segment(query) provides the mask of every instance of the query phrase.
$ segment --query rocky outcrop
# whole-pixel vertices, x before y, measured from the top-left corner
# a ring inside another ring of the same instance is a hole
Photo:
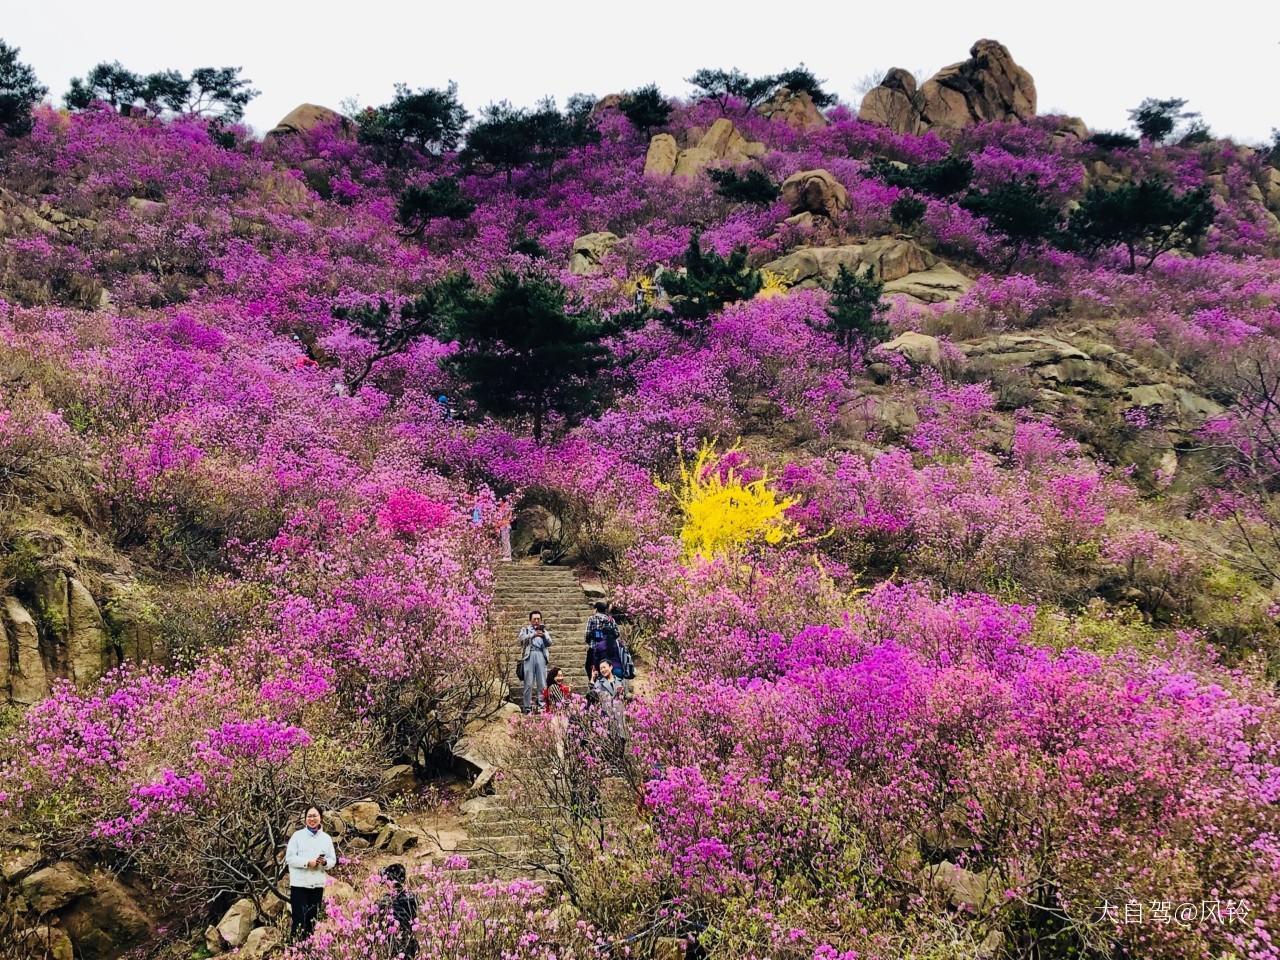
[[[116,878],[108,874],[94,874],[92,878],[92,893],[78,900],[61,914],[60,921],[75,945],[77,955],[86,960],[108,960],[133,947],[152,940],[155,925],[132,892]]]
[[[251,932],[236,955],[239,960],[258,960],[278,951],[283,942],[279,930],[272,927],[259,927]]]
[[[391,797],[414,792],[420,787],[414,768],[411,764],[396,764],[383,771],[378,791],[381,796]]]
[[[757,107],[758,112],[770,119],[781,120],[796,129],[804,131],[821,129],[829,123],[814,103],[810,94],[806,91],[793,92],[782,86],[769,100]]]
[[[598,274],[601,270],[603,260],[619,239],[613,232],[601,231],[580,236],[573,242],[569,265],[570,274],[582,276]]]
[[[224,914],[215,927],[215,932],[222,948],[238,948],[246,942],[257,920],[257,910],[252,900],[244,898],[235,902]]]
[[[935,889],[944,894],[954,908],[970,913],[978,913],[995,904],[992,889],[993,883],[989,872],[976,872],[968,870],[948,861],[924,868],[920,880],[922,886]]]
[[[1097,338],[1086,328],[1070,334],[1041,332],[1000,334],[955,344],[966,358],[969,375],[994,381],[998,389],[1022,391],[1022,401],[1031,408],[1053,416],[1056,421],[1078,423],[1100,443],[1108,445],[1107,456],[1119,462],[1135,463],[1144,471],[1160,469],[1166,473],[1179,466],[1178,448],[1186,443],[1205,420],[1222,412],[1222,406],[1199,392],[1194,381],[1174,369],[1157,369]],[[1140,407],[1155,426],[1142,432],[1140,440],[1129,439],[1120,423],[1126,411]]]
[[[895,295],[923,303],[937,303],[957,299],[973,285],[971,281],[913,241],[894,236],[882,236],[864,243],[831,247],[803,247],[767,264],[764,268],[791,278],[795,287],[812,288],[834,280],[842,266],[860,272],[869,269],[885,284],[885,296]]]
[[[969,59],[942,68],[916,90],[914,76],[898,67],[888,73],[883,81],[864,96],[859,112],[862,119],[887,125],[899,132],[917,133],[929,128],[958,129],[989,121],[1027,120],[1035,115],[1037,98],[1034,80],[1028,72],[1014,61],[1007,48],[994,40],[979,40],[971,47]]]
[[[645,173],[654,176],[674,175],[684,177],[695,176],[711,164],[721,162],[731,165],[737,165],[762,156],[767,148],[763,143],[748,141],[728,118],[719,118],[704,133],[694,128],[688,132],[689,145],[677,152],[673,161],[670,157],[677,143],[670,134],[659,134],[652,137],[646,158]]]
[[[338,815],[348,827],[358,833],[375,835],[391,821],[382,811],[378,803],[371,801],[357,801],[346,806],[338,811]]]
[[[644,173],[649,176],[668,176],[674,173],[679,152],[679,148],[675,137],[668,133],[659,133],[652,137],[646,153]]]
[[[781,197],[788,205],[792,214],[809,213],[833,218],[850,207],[846,188],[826,169],[815,169],[795,173],[786,178],[781,185]]]
[[[83,565],[68,542],[59,535],[35,530],[22,532],[15,539],[16,548],[23,553],[23,571],[11,586],[11,593],[0,597],[0,701],[29,705],[48,695],[54,679],[68,679],[82,686],[97,681],[106,671],[124,662],[149,662],[165,658],[164,646],[152,617],[145,592],[127,572],[101,573],[101,557]]]
[[[36,913],[43,914],[58,910],[92,891],[93,885],[88,876],[75,864],[68,861],[61,861],[31,873],[20,882],[20,890],[24,898]]]
[[[972,281],[947,264],[939,261],[927,270],[917,271],[885,283],[883,294],[888,299],[898,298],[925,304],[935,304],[953,302],[963,296],[972,287]]]
[[[908,331],[891,340],[873,348],[872,355],[878,357],[895,354],[905,358],[917,366],[927,365],[937,367],[941,364],[942,354],[940,341],[935,337],[912,331]]]
[[[879,84],[864,95],[859,111],[859,119],[887,126],[898,133],[917,134],[924,130],[921,108],[922,100],[914,75],[902,68],[891,68]]]
[[[50,681],[40,650],[39,636],[35,620],[15,597],[5,597],[0,608],[0,634],[5,642],[5,648],[0,651],[0,693],[8,701],[22,705],[30,705],[47,696],[50,689]]]
[[[333,125],[344,134],[350,130],[350,121],[332,109],[311,103],[302,103],[287,114],[265,135],[265,139],[269,139],[304,133],[323,126]]]

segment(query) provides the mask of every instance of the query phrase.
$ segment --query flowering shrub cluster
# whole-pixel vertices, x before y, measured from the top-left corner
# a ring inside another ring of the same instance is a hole
[[[449,869],[430,869],[410,877],[404,888],[417,898],[418,910],[408,931],[401,929],[389,905],[393,892],[374,878],[360,896],[330,911],[309,940],[284,954],[290,960],[393,960],[402,956],[407,933],[420,943],[419,957],[464,960],[582,960],[596,956],[602,939],[585,922],[568,920],[547,905],[546,889],[537,883],[521,880],[471,885],[455,882]]]

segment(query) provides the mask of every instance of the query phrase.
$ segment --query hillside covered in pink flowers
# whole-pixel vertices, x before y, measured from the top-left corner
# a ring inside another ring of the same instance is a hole
[[[239,941],[216,930],[230,907],[248,901],[252,929],[278,922],[281,847],[310,803],[332,811],[383,790],[388,767],[410,764],[414,786],[392,811],[445,818],[466,804],[447,757],[505,701],[517,650],[494,613],[500,529],[512,523],[517,566],[547,561],[604,584],[639,664],[624,747],[605,757],[585,704],[577,739],[540,717],[503,719],[529,815],[555,855],[536,877],[477,877],[462,857],[425,859],[412,872],[421,956],[561,960],[598,956],[919,960],[1280,957],[1280,275],[1280,149],[1235,144],[1194,123],[1131,138],[1035,111],[1034,83],[996,43],[925,83],[895,70],[860,103],[842,103],[806,81],[713,84],[691,100],[625,95],[437,121],[451,91],[410,92],[350,117],[306,105],[264,138],[199,110],[71,96],[0,137],[0,958],[263,954],[282,949],[274,932]],[[295,958],[397,957],[362,841],[339,847],[347,890]]]

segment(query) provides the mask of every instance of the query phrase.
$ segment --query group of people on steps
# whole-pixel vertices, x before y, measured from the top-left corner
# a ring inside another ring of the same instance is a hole
[[[599,706],[609,719],[614,735],[626,739],[625,700],[627,693],[626,681],[632,678],[634,671],[630,655],[621,637],[616,621],[605,602],[599,601],[586,624],[584,633],[585,653],[584,669],[588,683],[587,700]],[[549,651],[554,642],[539,610],[532,610],[527,623],[520,630],[517,638],[521,651],[518,673],[523,682],[522,711],[527,714],[562,711],[571,696],[571,689],[564,681],[562,668],[549,666]]]
[[[606,602],[597,602],[584,630],[585,651],[584,668],[588,683],[587,700],[605,713],[612,736],[621,742],[626,740],[625,701],[628,695],[626,681],[634,677],[632,660]],[[303,826],[291,835],[285,852],[289,873],[292,922],[290,940],[295,942],[309,938],[320,915],[327,875],[338,863],[332,839],[323,829],[321,809],[313,805],[305,811]],[[554,642],[539,610],[533,610],[518,635],[521,652],[519,673],[523,681],[522,711],[526,714],[563,713],[573,694],[559,666],[549,666],[549,652]],[[383,870],[380,877],[389,889],[378,905],[389,920],[393,920],[398,952],[409,960],[418,955],[419,945],[411,927],[418,910],[417,898],[406,886],[406,872],[403,864],[393,863]]]

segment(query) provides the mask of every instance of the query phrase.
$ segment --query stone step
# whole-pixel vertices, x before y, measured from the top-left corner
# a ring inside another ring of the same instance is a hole
[[[547,887],[549,891],[556,889],[559,885],[559,880],[541,871],[505,868],[497,870],[471,869],[453,870],[448,872],[448,877],[456,884],[467,884],[480,882],[488,880],[510,880],[525,879],[532,880]]]
[[[507,849],[488,849],[480,847],[453,850],[450,855],[466,857],[471,869],[535,867],[555,859],[551,851],[529,848],[527,838],[512,838],[521,842]]]
[[[529,826],[526,821],[502,820],[474,823],[468,830],[468,835],[473,843],[485,843],[491,840],[522,839],[526,835]]]
[[[468,817],[469,822],[477,824],[498,823],[506,823],[515,824],[521,822],[520,818],[514,815],[510,809],[495,802],[494,804],[476,808]],[[531,811],[539,813],[549,813],[559,809],[553,805],[531,807]]]

